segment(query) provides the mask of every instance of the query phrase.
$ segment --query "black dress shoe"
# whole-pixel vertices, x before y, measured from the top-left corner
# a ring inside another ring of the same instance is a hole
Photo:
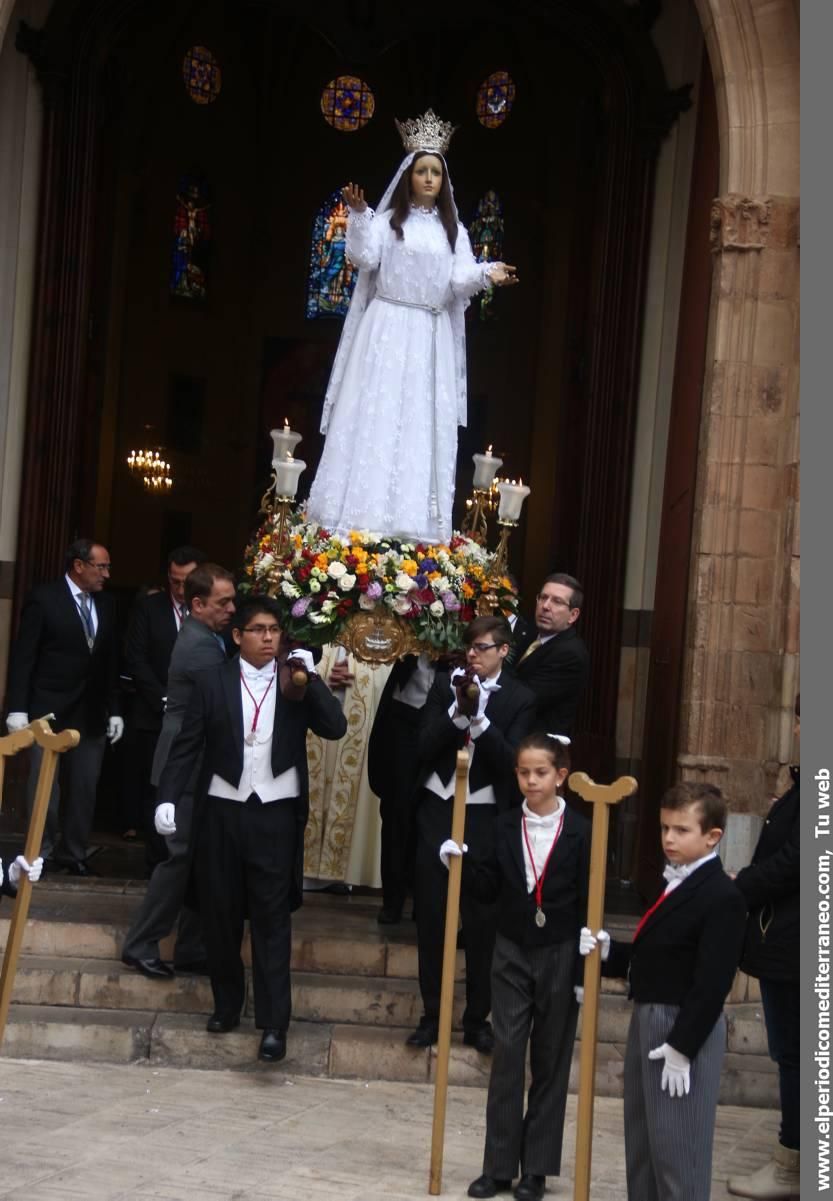
[[[483,1025],[469,1029],[464,1031],[463,1040],[464,1045],[471,1046],[475,1048],[479,1053],[488,1055],[492,1053],[494,1046],[494,1037],[492,1029],[488,1022]]]
[[[468,1196],[476,1198],[490,1198],[501,1192],[508,1192],[511,1188],[511,1180],[500,1179],[484,1174],[472,1182],[468,1189]]]
[[[438,1039],[438,1028],[437,1023],[432,1021],[423,1019],[415,1030],[410,1034],[406,1040],[406,1045],[415,1048],[425,1048],[436,1044]]]
[[[400,923],[402,919],[402,911],[386,907],[382,907],[377,913],[376,919],[378,924],[383,925],[395,925]]]
[[[70,860],[65,863],[65,868],[68,874],[83,878],[93,878],[97,877],[97,873],[89,867],[86,862]]]
[[[258,1059],[267,1062],[277,1062],[284,1059],[286,1055],[286,1036],[283,1031],[272,1029],[265,1029],[262,1036],[258,1052]]]
[[[201,960],[186,961],[181,963],[175,961],[174,966],[174,970],[178,973],[210,976],[209,964],[206,958]]]
[[[546,1176],[524,1173],[514,1191],[515,1201],[539,1201],[544,1197],[546,1181]]]
[[[139,958],[126,954],[122,954],[122,961],[125,965],[134,968],[150,979],[167,980],[174,977],[174,971],[169,964],[164,963],[159,957]]]
[[[212,1033],[226,1033],[238,1027],[240,1023],[240,1019],[239,1015],[225,1015],[215,1011],[208,1020],[206,1026],[206,1031]]]

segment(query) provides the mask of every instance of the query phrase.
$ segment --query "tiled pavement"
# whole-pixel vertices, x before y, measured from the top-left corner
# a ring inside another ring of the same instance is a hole
[[[255,1064],[250,1071],[222,1071],[8,1060],[0,1061],[0,1196],[5,1201],[151,1201],[404,1201],[426,1195],[432,1112],[432,1091],[428,1086],[379,1082],[367,1083],[286,1076],[278,1069]],[[726,1175],[756,1167],[767,1155],[777,1129],[776,1112],[723,1106],[718,1112],[712,1201],[724,1201]],[[485,1094],[481,1089],[453,1088],[449,1094],[442,1196],[458,1201],[479,1169],[483,1135]],[[611,1098],[596,1098],[592,1201],[625,1201],[621,1100]],[[569,1097],[563,1177],[549,1180],[548,1197],[572,1199],[575,1097]]]

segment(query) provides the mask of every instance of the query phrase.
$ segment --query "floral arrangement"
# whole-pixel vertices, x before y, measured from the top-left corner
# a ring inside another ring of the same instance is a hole
[[[272,595],[282,607],[282,624],[289,637],[317,646],[332,641],[353,614],[383,609],[411,625],[416,641],[438,651],[452,651],[461,648],[463,627],[479,613],[495,611],[509,614],[517,609],[517,598],[508,577],[494,574],[494,555],[468,537],[456,533],[446,545],[401,542],[364,531],[352,531],[344,538],[303,520],[302,512],[291,515],[284,551],[279,551],[276,525],[270,518],[256,533],[246,550],[242,591]]]

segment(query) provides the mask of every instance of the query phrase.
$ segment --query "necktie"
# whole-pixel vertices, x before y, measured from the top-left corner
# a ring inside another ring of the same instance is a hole
[[[521,663],[542,645],[542,641],[540,637],[537,637],[529,646],[521,657],[518,663]]]
[[[85,630],[85,634],[89,650],[92,650],[95,639],[91,608],[91,602],[89,593],[82,591],[78,597],[79,608]]]

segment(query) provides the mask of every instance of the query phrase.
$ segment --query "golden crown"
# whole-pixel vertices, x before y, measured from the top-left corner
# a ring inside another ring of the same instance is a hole
[[[395,119],[395,123],[404,147],[408,152],[427,151],[446,154],[451,138],[458,127],[443,121],[430,108],[421,116],[401,122]]]

